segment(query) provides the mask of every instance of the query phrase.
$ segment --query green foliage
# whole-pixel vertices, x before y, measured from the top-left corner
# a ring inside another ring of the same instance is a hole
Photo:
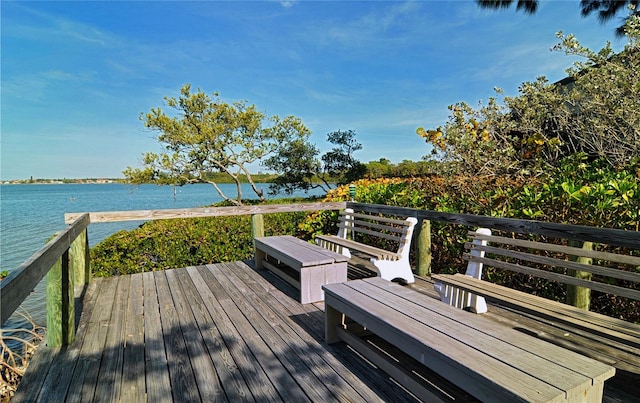
[[[490,98],[487,105],[482,105],[476,110],[464,102],[449,106],[451,114],[444,128],[440,127],[432,130],[426,130],[421,127],[417,129],[417,134],[433,146],[432,156],[442,163],[440,167],[441,172],[454,173],[459,172],[476,175],[497,174],[508,174],[519,168],[514,164],[517,160],[514,146],[515,140],[507,126],[509,122],[506,118],[506,109],[499,105],[496,98]]]
[[[312,189],[319,188],[327,190],[331,187],[322,174],[321,162],[317,158],[319,151],[314,145],[306,141],[300,140],[285,143],[278,152],[266,160],[264,164],[266,168],[278,173],[278,175],[272,182],[269,188],[269,194],[273,195],[281,193],[290,194],[299,189],[306,192]]]
[[[629,12],[624,24],[616,29],[616,34],[622,36],[625,31],[625,27],[631,18],[640,16],[639,0],[614,0],[610,1],[596,0],[581,0],[580,4],[582,16],[587,16],[596,13],[600,22],[605,22],[610,20],[626,7]],[[493,9],[508,8],[515,0],[476,0],[480,7]],[[516,10],[522,10],[528,14],[535,14],[538,6],[538,0],[517,0]]]
[[[366,168],[366,177],[373,178],[405,178],[425,176],[429,175],[437,171],[438,163],[434,161],[418,161],[404,160],[397,164],[393,164],[388,159],[382,158],[377,161],[371,161],[365,164]]]
[[[437,171],[444,174],[539,176],[551,167],[558,167],[563,159],[579,153],[586,155],[590,160],[603,159],[616,169],[622,169],[634,163],[640,155],[640,85],[640,50],[637,43],[640,38],[640,16],[631,16],[626,23],[626,34],[630,42],[620,54],[613,54],[609,44],[596,53],[580,45],[573,35],[557,34],[560,42],[553,50],[583,58],[568,70],[569,78],[550,85],[543,76],[521,85],[518,97],[504,97],[501,104],[493,97],[487,104],[474,108],[463,102],[450,106],[451,114],[445,126],[434,129],[417,128],[417,134],[433,147],[433,157],[441,163]]]
[[[367,167],[352,156],[354,152],[362,149],[362,145],[355,140],[356,134],[354,130],[329,132],[326,139],[336,146],[318,159],[319,149],[304,139],[283,143],[279,151],[263,162],[265,167],[278,173],[278,177],[274,179],[269,191],[271,195],[282,194],[290,194],[297,189],[307,191],[311,189],[318,188],[328,191],[332,188],[332,184],[345,184],[361,178],[366,174]]]
[[[131,231],[121,231],[109,237],[91,249],[91,268],[95,276],[104,277],[181,267],[218,262],[239,261],[252,258],[253,254],[251,220],[249,216],[222,217],[161,220],[148,222]],[[264,219],[265,235],[293,235],[303,237],[304,233],[299,230],[298,224],[305,219],[306,213],[289,213],[267,214]]]
[[[289,116],[282,119],[277,116],[267,117],[253,105],[247,105],[245,101],[239,101],[232,104],[221,102],[216,92],[213,99],[199,89],[193,94],[189,83],[181,88],[179,98],[165,97],[166,105],[175,111],[172,117],[159,108],[152,108],[150,112],[139,116],[147,129],[160,132],[157,139],[166,151],[159,154],[150,152],[143,155],[143,168],[127,168],[123,173],[130,184],[151,183],[181,185],[189,183],[211,183],[221,198],[237,205],[242,205],[241,182],[248,182],[257,197],[264,201],[263,191],[257,187],[249,170],[249,165],[267,158],[286,143],[306,140],[311,133],[297,117]],[[236,185],[236,197],[232,198],[224,194],[215,180],[215,173],[224,173]]]
[[[541,221],[614,228],[636,231],[640,230],[640,171],[637,166],[624,170],[613,169],[604,159],[590,161],[583,153],[559,161],[559,166],[536,177],[529,178],[501,176],[435,176],[407,179],[362,180],[357,182],[356,202],[401,206],[437,211],[523,219],[533,219]],[[449,273],[464,272],[467,263],[462,260],[463,245],[468,239],[468,227],[452,224],[432,222],[432,271],[436,273]],[[565,299],[565,289],[560,285],[543,280],[489,268],[486,272],[487,279],[534,294],[561,301]],[[636,303],[595,293],[592,305],[595,310],[631,320],[640,320]],[[301,226],[309,236],[320,233],[336,233],[337,214],[325,212],[310,214]],[[348,186],[342,186],[327,194],[326,202],[348,200]],[[541,238],[524,235],[517,235],[532,240]],[[605,245],[598,245],[599,250],[611,250]],[[510,232],[504,236],[517,236]]]
[[[577,62],[567,71],[570,75],[569,83],[559,90],[566,105],[551,115],[556,121],[558,134],[568,153],[583,152],[591,157],[604,157],[612,166],[622,167],[631,159],[640,155],[640,116],[637,112],[640,108],[640,49],[637,44],[640,34],[638,28],[632,28],[633,23],[640,24],[640,16],[629,20],[628,34],[629,42],[623,51],[615,55],[608,44],[597,53],[581,46],[574,36],[558,33],[559,43],[554,49],[569,55],[580,56],[582,61]]]
[[[354,158],[352,154],[357,151],[362,149],[361,143],[357,142],[355,138],[356,134],[354,130],[342,131],[338,130],[330,133],[327,136],[329,142],[336,146],[326,153],[321,158],[324,164],[324,169],[327,174],[336,179],[337,185],[344,185],[359,179],[363,177],[366,171],[366,166]]]

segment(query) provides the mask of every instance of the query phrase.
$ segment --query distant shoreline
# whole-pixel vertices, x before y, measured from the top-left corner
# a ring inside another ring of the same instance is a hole
[[[42,184],[99,184],[126,183],[124,179],[110,178],[87,178],[83,179],[37,179],[15,180],[6,180],[0,181],[0,184],[5,185]]]

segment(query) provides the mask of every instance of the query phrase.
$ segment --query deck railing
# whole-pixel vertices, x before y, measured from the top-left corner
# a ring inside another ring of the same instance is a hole
[[[0,325],[5,322],[35,288],[46,275],[47,345],[54,347],[70,344],[75,339],[75,298],[90,280],[91,275],[89,254],[88,227],[90,223],[130,221],[244,215],[252,215],[254,224],[253,232],[256,236],[263,232],[261,214],[344,209],[346,205],[343,201],[331,203],[308,203],[206,208],[127,211],[79,213],[65,213],[65,223],[69,225],[66,229],[58,233],[45,245],[0,282]]]
[[[75,322],[74,299],[80,288],[89,282],[91,274],[90,269],[87,228],[90,223],[128,221],[244,215],[252,215],[254,237],[263,235],[262,214],[343,209],[348,207],[354,210],[418,218],[420,224],[415,232],[416,271],[419,276],[430,274],[431,250],[430,222],[434,221],[473,227],[484,227],[518,233],[543,235],[578,241],[602,242],[611,245],[640,249],[640,234],[636,231],[630,231],[524,220],[431,211],[409,208],[351,202],[332,202],[328,203],[309,203],[179,209],[77,213],[65,213],[65,222],[70,226],[58,234],[42,248],[0,282],[1,323],[5,322],[31,292],[43,277],[47,276],[47,342],[51,347],[70,344],[75,336]]]
[[[72,221],[70,226],[58,233],[42,248],[0,282],[0,288],[1,324],[5,322],[33,290],[40,281],[46,276],[47,334],[47,343],[51,346],[57,346],[69,344],[75,339],[75,302],[76,288],[80,288],[90,280],[89,250],[88,245],[87,228],[90,222],[89,214],[82,214]]]

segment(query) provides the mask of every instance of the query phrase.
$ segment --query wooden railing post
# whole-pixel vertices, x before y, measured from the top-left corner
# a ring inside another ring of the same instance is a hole
[[[90,264],[89,247],[87,232],[87,229],[86,229],[80,233],[76,239],[72,242],[70,250],[70,269],[73,273],[74,279],[74,287],[82,287],[90,282],[91,276]]]
[[[264,237],[264,218],[262,214],[254,214],[251,216],[252,222],[252,234],[253,236],[252,241],[259,237]],[[253,241],[254,251],[254,256],[256,256],[255,240]]]
[[[74,295],[74,272],[70,270],[69,255],[69,249],[67,249],[49,271],[46,276],[46,294],[47,316],[47,345],[51,347],[56,347],[69,344],[75,339],[75,318]]]
[[[431,226],[429,220],[421,220],[418,225],[417,229],[417,240],[415,249],[416,253],[416,274],[420,276],[429,276],[431,273],[431,262],[432,258],[431,243]]]
[[[591,289],[572,285],[567,285],[567,294],[566,303],[587,311],[590,309]],[[573,270],[569,270],[570,274],[574,277],[587,280],[591,280],[592,275],[590,272]],[[582,257],[580,256],[575,258],[576,262],[584,264],[592,264],[592,258]],[[584,242],[581,246],[583,250],[593,250],[593,242]],[[571,246],[575,246],[580,247],[580,242],[578,241],[570,241]]]
[[[262,214],[254,214],[250,217],[252,217],[252,234],[254,239],[260,237],[264,237],[264,218]]]

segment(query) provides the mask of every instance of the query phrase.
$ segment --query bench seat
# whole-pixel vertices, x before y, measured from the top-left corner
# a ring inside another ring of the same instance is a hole
[[[604,382],[616,373],[614,368],[599,362],[496,323],[486,318],[457,309],[403,286],[377,278],[372,278],[345,283],[325,285],[326,342],[332,343],[353,338],[342,335],[349,330],[349,318],[395,346],[454,384],[482,401],[601,401]],[[429,401],[430,396],[426,390],[409,381],[405,386],[419,397]]]

